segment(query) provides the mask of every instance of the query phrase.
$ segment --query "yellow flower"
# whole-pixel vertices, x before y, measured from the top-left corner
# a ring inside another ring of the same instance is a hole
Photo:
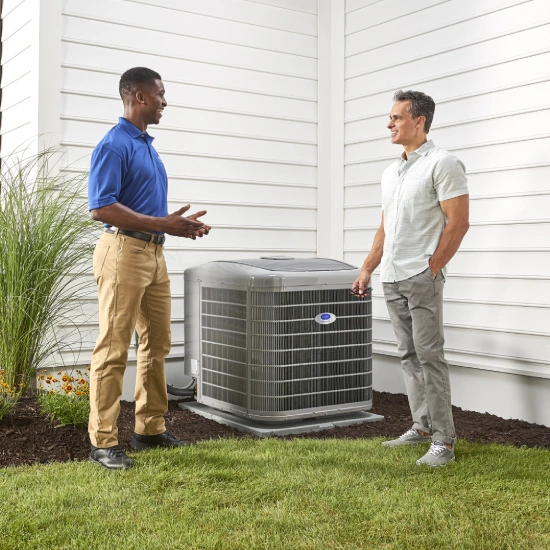
[[[66,393],[71,393],[73,389],[74,388],[70,385],[65,385],[63,389],[64,389]]]
[[[69,377],[66,375],[65,375],[60,379],[65,383],[69,381]]]
[[[62,374],[62,371],[58,371],[57,374],[60,375]]]

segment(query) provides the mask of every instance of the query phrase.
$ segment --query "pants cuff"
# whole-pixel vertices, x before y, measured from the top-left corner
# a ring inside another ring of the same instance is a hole
[[[446,435],[440,432],[434,432],[432,435],[432,441],[440,441],[446,444],[454,445],[455,444],[457,439],[456,436],[452,437]]]
[[[424,432],[425,433],[432,434],[432,430],[431,429],[416,422],[414,422],[413,426],[412,426],[415,430]]]

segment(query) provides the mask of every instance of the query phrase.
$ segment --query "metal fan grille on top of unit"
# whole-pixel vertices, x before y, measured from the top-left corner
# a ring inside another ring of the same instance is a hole
[[[221,261],[217,263],[231,263],[249,266],[269,271],[296,272],[308,272],[354,270],[355,267],[343,262],[335,260],[322,258],[308,258],[298,259],[290,257],[278,256],[264,257],[258,259],[227,261]]]

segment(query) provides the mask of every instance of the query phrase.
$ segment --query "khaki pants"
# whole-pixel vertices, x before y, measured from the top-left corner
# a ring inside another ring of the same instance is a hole
[[[100,332],[92,357],[90,377],[90,403],[89,432],[92,445],[102,448],[118,445],[117,419],[120,411],[123,377],[134,328],[138,331],[139,339],[135,393],[135,432],[144,435],[155,435],[165,431],[164,417],[168,404],[164,366],[164,361],[171,348],[170,320],[171,316],[171,298],[170,285],[162,246],[118,234],[104,233],[96,246],[93,259],[93,268],[99,294],[99,322]]]
[[[432,440],[451,444],[455,442],[456,436],[451,405],[451,395],[448,365],[444,357],[443,308],[443,299],[444,275],[440,272],[434,281],[429,268],[421,273],[408,279],[394,283],[383,283],[383,288],[390,317],[396,337],[413,421],[413,428],[432,434]]]

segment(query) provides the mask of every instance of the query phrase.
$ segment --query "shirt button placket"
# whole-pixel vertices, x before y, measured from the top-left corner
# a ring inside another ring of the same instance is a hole
[[[395,195],[395,208],[394,231],[394,236],[392,250],[392,278],[395,283],[397,280],[397,269],[394,262],[395,255],[394,250],[397,237],[398,219],[400,211],[399,208],[399,199],[401,194],[401,190],[405,175],[406,171],[406,164],[405,164],[398,168],[398,184]]]

